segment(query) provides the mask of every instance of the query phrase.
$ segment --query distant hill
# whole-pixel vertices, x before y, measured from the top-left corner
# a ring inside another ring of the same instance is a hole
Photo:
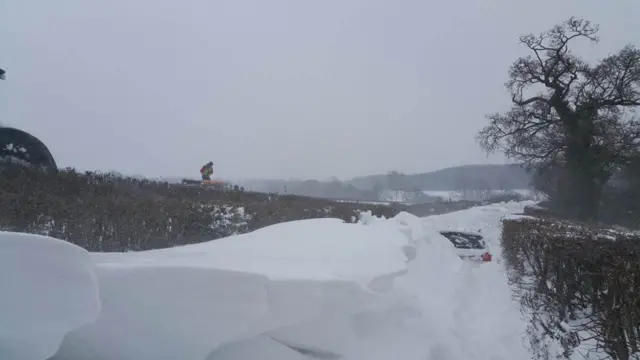
[[[370,201],[388,200],[385,191],[390,189],[394,194],[405,193],[411,193],[415,201],[426,202],[431,195],[420,191],[456,191],[466,193],[472,192],[476,193],[488,190],[518,190],[530,188],[530,177],[520,165],[467,165],[443,169],[426,173],[404,175],[399,173],[393,173],[358,177],[344,182],[334,178],[328,181],[310,180],[258,179],[237,181],[238,185],[243,186],[248,190],[263,192],[284,193],[334,199]]]
[[[360,189],[390,189],[394,187],[403,188],[407,190],[414,189],[435,191],[476,189],[481,190],[502,190],[525,189],[530,188],[531,177],[521,165],[485,165],[467,165],[447,168],[427,173],[411,174],[386,174],[358,177],[346,182]]]

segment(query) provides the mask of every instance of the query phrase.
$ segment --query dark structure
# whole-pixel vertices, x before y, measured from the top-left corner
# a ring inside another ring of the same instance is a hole
[[[48,149],[39,139],[24,131],[13,128],[0,126],[0,160],[7,162],[12,162],[25,164],[26,163],[34,166],[51,170],[57,170],[57,166],[53,157]],[[0,79],[5,80],[5,71],[0,68]]]
[[[57,166],[53,157],[47,147],[36,137],[24,131],[18,129],[7,127],[0,127],[0,160],[27,163],[37,167],[42,167],[51,170],[57,170]]]

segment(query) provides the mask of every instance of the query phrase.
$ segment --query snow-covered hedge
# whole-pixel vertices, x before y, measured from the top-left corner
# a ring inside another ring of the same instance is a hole
[[[541,360],[558,356],[569,359],[573,356],[580,358],[596,352],[600,359],[637,359],[640,353],[640,236],[606,229],[592,229],[572,224],[526,216],[518,218],[508,218],[503,221],[502,250],[509,277],[517,292],[523,311],[530,318],[529,335],[532,349]]]
[[[370,210],[376,215],[393,216],[399,211],[390,207],[377,205],[338,203],[328,200],[288,195],[283,196],[237,191],[220,191],[123,176],[110,173],[79,173],[71,169],[48,173],[18,166],[8,166],[0,169],[0,230],[41,234],[69,241],[91,251],[131,251],[162,248],[205,241],[243,233],[281,222],[301,219],[335,217],[350,222],[356,221],[360,210]]]

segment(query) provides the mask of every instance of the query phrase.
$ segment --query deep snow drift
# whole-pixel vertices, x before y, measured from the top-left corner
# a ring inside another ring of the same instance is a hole
[[[377,297],[373,291],[391,285],[390,279],[406,269],[407,258],[404,253],[409,240],[391,228],[379,228],[348,224],[336,219],[318,219],[285,223],[261,229],[251,233],[205,243],[161,250],[120,254],[93,254],[102,294],[103,312],[97,322],[70,334],[62,345],[59,355],[61,359],[85,359],[99,357],[123,360],[161,359],[203,360],[212,349],[225,343],[257,335],[267,331],[335,313],[348,314],[357,311]]]
[[[480,231],[489,236],[499,231],[500,218],[512,211],[521,211],[524,203],[477,208],[423,219],[404,213],[387,220],[364,215],[361,224],[347,224],[335,219],[306,220],[275,225],[251,233],[200,244],[161,250],[119,254],[91,254],[94,270],[83,250],[66,243],[67,248],[79,255],[75,273],[72,265],[67,276],[55,276],[55,271],[41,265],[57,262],[34,258],[29,271],[23,278],[19,261],[0,263],[3,273],[13,277],[0,277],[0,286],[7,289],[10,281],[29,284],[35,291],[44,286],[77,290],[75,295],[68,295],[79,312],[71,314],[57,311],[55,330],[68,332],[55,359],[62,360],[98,359],[111,360],[145,359],[226,360],[374,359],[433,360],[482,359],[493,360],[529,358],[522,340],[524,326],[499,264],[471,266],[456,257],[451,244],[436,231],[458,225],[464,230]],[[10,343],[40,349],[45,359],[57,345],[51,336],[46,344],[35,330],[39,321],[51,323],[46,314],[30,317],[14,302],[0,307],[0,320],[12,313],[16,322],[24,320],[23,343]],[[50,253],[45,247],[61,247],[59,241],[39,237],[42,248],[14,246],[13,258],[28,258],[35,253],[44,258]],[[13,234],[0,233],[0,254],[5,254]],[[7,344],[10,330],[0,321],[0,344]],[[45,284],[28,273],[54,277]],[[45,307],[49,299],[41,296],[34,304]],[[100,289],[100,305],[96,299],[95,276]],[[5,348],[0,348],[0,358],[5,358]]]
[[[100,304],[98,296],[98,285],[94,272],[94,268],[87,251],[69,243],[44,236],[6,232],[0,232],[0,288],[2,292],[0,296],[0,358],[19,360],[43,360],[55,354],[64,336],[69,332],[94,321],[100,313]]]
[[[500,240],[502,228],[501,219],[515,213],[522,213],[525,206],[535,204],[535,201],[525,201],[523,202],[514,202],[488,205],[450,213],[422,218],[422,222],[425,227],[433,231],[448,229],[463,231],[478,232],[483,235],[492,254],[500,260],[501,255]]]
[[[382,274],[398,272],[405,269],[407,260],[402,248],[409,245],[408,239],[400,234],[393,227],[365,227],[345,223],[341,220],[329,218],[286,222],[241,235],[224,238],[214,241],[172,248],[133,253],[118,254],[112,253],[97,253],[91,254],[99,267],[180,267],[218,269],[263,275],[273,280],[339,280],[367,282]]]

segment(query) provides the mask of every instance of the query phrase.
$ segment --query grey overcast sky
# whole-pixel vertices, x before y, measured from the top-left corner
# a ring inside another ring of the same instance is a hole
[[[148,176],[197,176],[200,165],[211,159],[216,165],[216,176],[226,178],[269,177],[326,178],[334,175],[342,178],[397,170],[413,174],[461,164],[505,161],[499,156],[488,158],[477,147],[473,136],[485,123],[485,114],[506,109],[509,104],[504,85],[509,64],[526,50],[517,44],[518,35],[531,32],[537,33],[573,15],[601,24],[601,43],[594,48],[587,46],[581,51],[591,60],[608,54],[630,42],[640,45],[640,0],[462,0],[440,1],[416,0],[56,0],[3,0],[0,5],[0,66],[7,71],[7,80],[0,83],[0,121],[33,133],[47,145],[61,167],[108,170]]]

